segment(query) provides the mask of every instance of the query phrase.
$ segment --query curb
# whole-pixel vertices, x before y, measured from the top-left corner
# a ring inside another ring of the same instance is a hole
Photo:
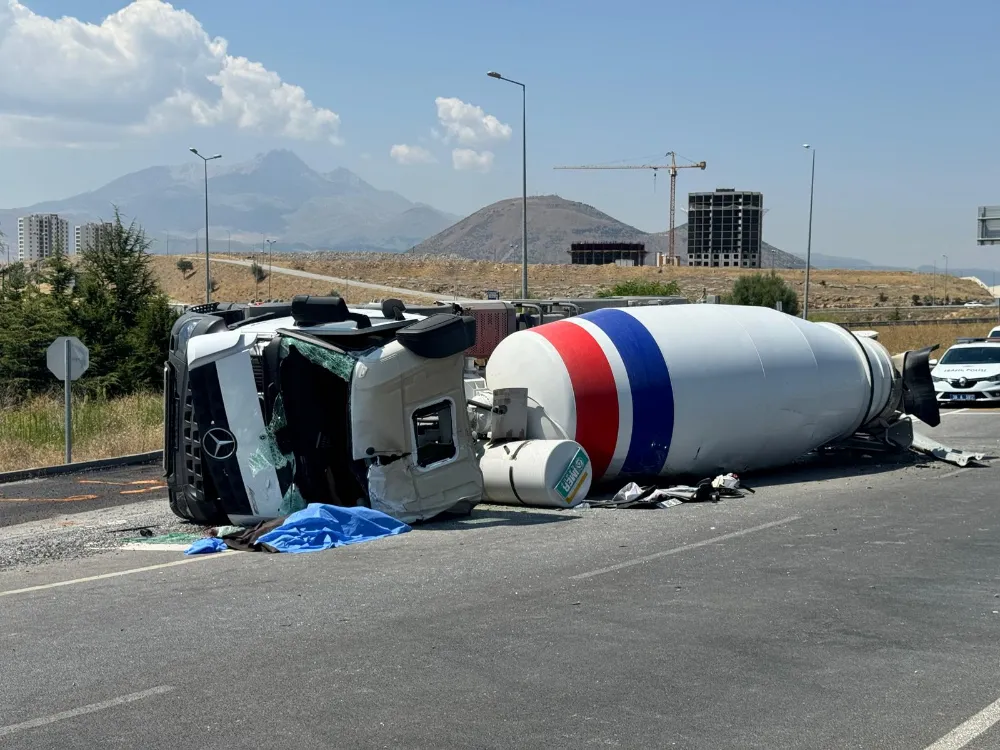
[[[120,467],[147,464],[162,460],[163,450],[159,450],[150,452],[60,465],[4,472],[0,472],[0,485],[29,479]]]

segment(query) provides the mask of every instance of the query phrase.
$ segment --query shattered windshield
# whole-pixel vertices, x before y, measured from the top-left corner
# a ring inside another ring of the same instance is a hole
[[[958,348],[949,349],[938,364],[945,365],[961,365],[1000,364],[1000,346],[992,345],[985,346]]]

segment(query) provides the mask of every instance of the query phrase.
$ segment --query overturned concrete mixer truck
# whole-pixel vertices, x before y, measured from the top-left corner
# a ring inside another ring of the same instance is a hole
[[[165,370],[165,471],[173,512],[194,522],[247,524],[284,515],[310,502],[368,505],[409,523],[470,509],[482,501],[570,509],[585,499],[593,482],[759,469],[786,464],[816,449],[858,439],[907,448],[913,436],[909,414],[934,427],[940,420],[929,371],[929,349],[892,357],[880,344],[833,324],[808,322],[771,309],[685,302],[677,298],[481,302],[408,308],[398,300],[350,309],[342,299],[301,296],[281,305],[199,305],[174,325]]]

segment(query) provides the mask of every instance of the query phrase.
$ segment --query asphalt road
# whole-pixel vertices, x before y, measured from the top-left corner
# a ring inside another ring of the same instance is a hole
[[[262,744],[308,748],[575,748],[598,746],[629,748],[988,748],[1000,746],[999,718],[1000,522],[996,467],[958,470],[938,462],[900,468],[875,459],[862,471],[834,466],[755,478],[756,494],[744,499],[650,511],[523,512],[482,508],[465,521],[422,528],[396,538],[309,555],[229,554],[196,559],[163,552],[132,552],[0,573],[0,665],[0,748],[176,748]],[[1000,414],[962,411],[948,414],[934,437],[962,448],[998,451]]]
[[[87,511],[163,498],[166,494],[162,468],[158,463],[141,466],[32,479],[0,485],[0,527],[48,518],[63,514]]]

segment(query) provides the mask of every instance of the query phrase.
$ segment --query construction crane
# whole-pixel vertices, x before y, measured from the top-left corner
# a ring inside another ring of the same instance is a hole
[[[672,151],[665,155],[670,157],[670,164],[650,165],[591,165],[569,166],[557,166],[553,169],[562,170],[625,170],[648,169],[654,170],[654,180],[657,170],[664,169],[669,170],[670,178],[670,197],[669,220],[668,249],[668,263],[672,265],[676,263],[674,230],[675,226],[675,205],[677,170],[683,168],[697,168],[703,170],[708,166],[705,161],[689,164],[677,165],[676,160],[676,153]]]

